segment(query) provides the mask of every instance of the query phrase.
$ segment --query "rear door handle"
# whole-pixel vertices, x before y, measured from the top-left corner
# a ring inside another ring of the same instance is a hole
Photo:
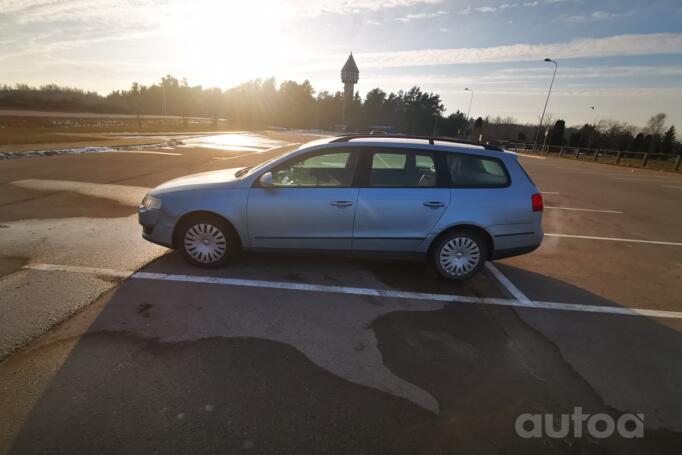
[[[332,206],[341,207],[345,207],[352,206],[353,202],[351,201],[339,200],[341,201],[332,201],[331,204]]]
[[[424,202],[423,205],[430,208],[440,208],[445,206],[445,204],[444,202],[436,201],[426,201],[428,202]]]

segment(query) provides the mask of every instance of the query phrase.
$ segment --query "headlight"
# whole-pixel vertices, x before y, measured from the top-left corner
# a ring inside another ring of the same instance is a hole
[[[146,209],[149,210],[156,209],[160,209],[161,207],[161,200],[148,194],[149,195],[146,195],[142,202],[142,206]]]

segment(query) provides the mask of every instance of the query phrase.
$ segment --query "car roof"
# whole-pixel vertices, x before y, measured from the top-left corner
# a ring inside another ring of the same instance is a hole
[[[517,155],[516,153],[506,151],[499,147],[487,144],[451,138],[419,136],[397,135],[344,135],[346,136],[327,137],[301,146],[307,148],[311,146],[337,145],[369,146],[383,145],[395,147],[398,146],[423,149],[432,149],[436,147],[440,150],[456,152],[462,152],[475,153],[488,156],[493,156],[502,154]]]

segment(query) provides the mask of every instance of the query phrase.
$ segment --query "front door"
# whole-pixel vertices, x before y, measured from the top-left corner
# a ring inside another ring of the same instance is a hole
[[[406,150],[374,149],[368,158],[370,169],[366,180],[360,190],[356,214],[353,247],[353,251],[390,251],[413,252],[431,231],[450,203],[450,190],[439,184],[434,157],[431,152]]]
[[[273,188],[253,187],[249,193],[247,211],[250,246],[257,248],[284,248],[307,249],[351,250],[353,223],[359,189],[353,186],[357,157],[356,153],[347,151],[328,151],[321,152],[312,152],[302,157],[298,156],[272,170],[273,178]]]

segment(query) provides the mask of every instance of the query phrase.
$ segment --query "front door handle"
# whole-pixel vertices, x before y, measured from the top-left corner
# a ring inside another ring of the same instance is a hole
[[[444,202],[436,201],[426,201],[428,202],[424,202],[423,205],[430,208],[441,208],[445,206],[445,204]]]
[[[339,201],[333,201],[330,203],[332,206],[341,207],[347,207],[352,206],[353,202],[351,201],[341,200]]]

